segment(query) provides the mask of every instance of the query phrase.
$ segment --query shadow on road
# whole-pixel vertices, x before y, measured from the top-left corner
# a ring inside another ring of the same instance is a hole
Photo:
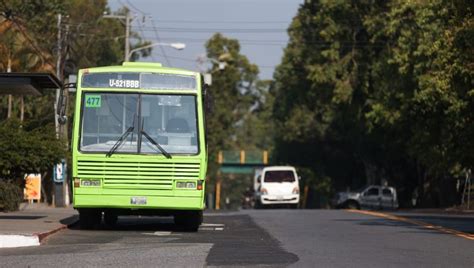
[[[115,231],[158,231],[179,232],[183,231],[179,226],[175,225],[172,217],[158,217],[154,216],[152,217],[136,216],[120,216],[116,225],[111,226],[107,225],[103,222],[92,230],[87,230],[90,231],[98,230],[101,231],[108,231],[106,230]],[[81,230],[81,229],[77,221],[75,223],[69,226],[69,229],[74,230]]]
[[[470,217],[459,217],[436,215],[407,215],[403,214],[402,217],[424,224],[429,225],[445,228],[451,229],[469,234],[474,234],[474,218]],[[413,230],[422,231],[426,233],[441,234],[446,235],[446,233],[436,230],[427,228],[426,226],[418,225],[411,223],[402,221],[380,218],[376,218],[372,219],[338,219],[334,221],[341,221],[352,222],[356,223],[360,225],[373,226],[388,226],[409,228]]]
[[[32,220],[39,219],[47,217],[48,216],[36,216],[18,215],[0,215],[0,219],[3,220]]]

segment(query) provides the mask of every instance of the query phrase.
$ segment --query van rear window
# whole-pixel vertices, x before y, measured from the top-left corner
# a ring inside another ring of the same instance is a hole
[[[283,170],[279,171],[266,171],[265,173],[264,182],[279,182],[277,183],[284,182],[293,182],[295,181],[295,177],[293,171],[286,171]]]

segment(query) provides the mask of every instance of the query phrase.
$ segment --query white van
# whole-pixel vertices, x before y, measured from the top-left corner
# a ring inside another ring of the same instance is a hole
[[[294,208],[298,207],[300,197],[299,195],[300,191],[299,186],[299,178],[294,167],[288,166],[271,166],[256,171],[254,179],[255,205],[257,208],[269,205],[289,205]]]

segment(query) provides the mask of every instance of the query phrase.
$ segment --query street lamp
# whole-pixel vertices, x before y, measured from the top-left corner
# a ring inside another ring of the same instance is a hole
[[[124,61],[129,61],[130,58],[134,52],[148,48],[156,46],[169,46],[175,49],[179,50],[183,50],[186,46],[186,44],[182,43],[153,43],[148,45],[132,49],[126,56],[126,60]]]

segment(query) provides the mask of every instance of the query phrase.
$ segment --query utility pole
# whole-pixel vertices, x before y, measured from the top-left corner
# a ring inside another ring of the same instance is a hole
[[[126,15],[104,15],[103,18],[112,18],[116,19],[125,20],[125,46],[124,61],[129,61],[130,44],[129,40],[130,36],[130,24],[133,19],[132,16],[131,17],[128,11]]]
[[[62,52],[62,31],[61,27],[62,21],[62,14],[57,14],[57,26],[58,30],[57,37],[57,52],[56,71],[56,75],[58,79],[62,82],[61,70]],[[54,185],[53,204],[56,207],[62,207],[69,204],[65,204],[65,199],[67,192],[67,185],[64,181],[59,183],[57,182],[53,182]],[[61,89],[57,88],[56,90],[56,94],[54,106],[55,118],[55,124],[56,136],[59,140],[61,138],[61,134],[60,127],[58,120],[58,102]]]
[[[10,93],[8,96],[8,110],[7,117],[8,119],[11,118],[12,114],[12,107],[13,97]],[[9,52],[7,67],[7,72],[10,73],[11,71],[11,52]]]
[[[61,25],[62,15],[58,13],[57,18],[57,26],[58,30],[57,37],[57,54],[56,71],[56,75],[61,82],[62,80],[60,76],[61,72],[60,70],[62,50],[61,33]],[[55,121],[56,137],[59,138],[59,130],[58,113],[57,115],[58,109],[57,105],[59,98],[60,92],[60,88],[56,89],[56,95],[54,107],[55,117]]]
[[[125,24],[126,29],[125,42],[125,52],[124,61],[127,62],[129,61],[130,43],[129,44],[130,28],[130,24],[131,18],[128,12],[127,12],[125,20],[126,20],[126,26]]]

